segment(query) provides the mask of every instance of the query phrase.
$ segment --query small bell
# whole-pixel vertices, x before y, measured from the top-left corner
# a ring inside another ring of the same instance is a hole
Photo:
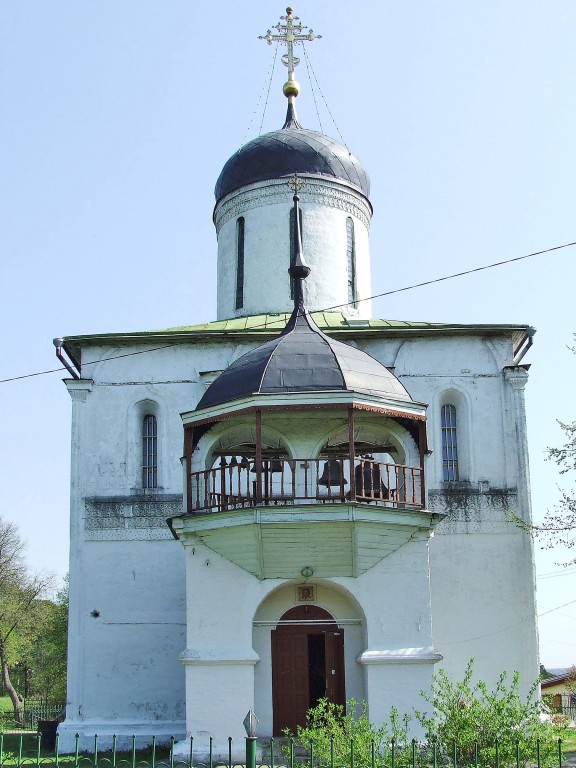
[[[272,473],[283,473],[283,463],[280,458],[277,456],[272,458],[270,465],[269,471]]]
[[[343,476],[342,465],[339,459],[330,459],[325,462],[322,474],[318,482],[319,486],[332,487],[339,486],[347,484],[347,480]]]

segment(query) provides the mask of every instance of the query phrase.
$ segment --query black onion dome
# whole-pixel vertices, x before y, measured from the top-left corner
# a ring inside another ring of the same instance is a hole
[[[196,410],[230,402],[237,399],[257,394],[278,394],[292,392],[341,391],[352,390],[412,402],[411,397],[397,378],[381,363],[361,350],[330,338],[319,329],[304,308],[296,308],[280,336],[246,353],[231,364],[208,388],[197,406]]]
[[[319,132],[297,127],[286,127],[260,136],[247,143],[227,161],[216,183],[215,194],[217,202],[231,192],[253,183],[286,177],[294,174],[318,176],[340,180],[352,185],[369,198],[370,184],[368,175],[360,162],[345,146]]]

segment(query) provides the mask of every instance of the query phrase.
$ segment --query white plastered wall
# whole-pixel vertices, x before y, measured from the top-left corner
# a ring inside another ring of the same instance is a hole
[[[133,495],[138,474],[139,438],[132,433],[138,421],[138,402],[151,401],[158,407],[162,494],[182,494],[182,427],[179,414],[193,408],[204,391],[201,371],[221,370],[250,346],[231,339],[154,351],[91,366],[92,381],[68,382],[73,399],[71,512],[70,678],[68,719],[60,731],[71,740],[74,734],[160,733],[185,725],[168,711],[184,698],[184,670],[174,659],[186,647],[181,630],[170,624],[178,612],[183,625],[185,569],[182,545],[172,539],[161,516],[157,527],[133,528],[142,517],[123,511],[124,534],[104,527],[88,531],[86,499]],[[506,521],[503,503],[516,504],[517,512],[529,516],[527,476],[517,438],[525,439],[521,399],[502,368],[513,365],[509,338],[484,340],[470,335],[407,340],[358,338],[357,345],[392,367],[416,401],[428,402],[428,436],[433,455],[427,459],[428,490],[441,492],[439,410],[444,391],[460,392],[467,408],[470,490],[465,507],[457,500],[450,509],[439,495],[433,500],[454,519],[441,524],[431,542],[414,541],[354,582],[337,581],[361,603],[366,619],[363,638],[366,649],[390,651],[403,647],[426,648],[431,630],[418,630],[418,617],[425,614],[428,586],[422,574],[415,578],[414,592],[406,592],[405,572],[425,559],[419,548],[430,546],[432,604],[435,644],[449,673],[460,677],[470,655],[476,655],[478,676],[489,681],[505,669],[518,669],[527,685],[538,672],[530,541]],[[242,621],[241,647],[253,651],[252,620],[259,605],[279,583],[263,582],[223,560],[223,582],[213,578],[216,556],[210,555],[210,567],[200,561],[188,583],[193,595],[207,591],[206,606],[218,605],[222,595],[230,591],[233,629]],[[373,716],[380,716],[386,689],[397,706],[402,680],[418,691],[430,677],[433,659],[418,651],[412,664],[385,654],[364,666],[346,656],[350,680],[363,681]],[[330,421],[322,414],[296,428],[292,454],[314,455],[325,437],[345,428],[345,418]],[[127,696],[116,697],[117,688],[130,689],[135,668],[144,670],[138,680],[138,699],[168,707],[153,720]],[[261,665],[252,658],[242,665],[238,686],[244,691],[246,679],[252,679],[252,702]],[[146,349],[136,346],[89,348],[89,360]],[[135,628],[140,616],[151,626],[155,615],[163,626],[158,629]],[[212,623],[211,610],[194,610],[194,620]],[[225,629],[218,619],[209,636],[219,643]],[[269,426],[284,433],[293,428],[280,419]],[[239,697],[238,713],[245,715],[247,698]],[[122,662],[113,670],[112,646]],[[210,675],[198,664],[193,675]],[[176,502],[170,502],[163,516],[168,517]],[[360,682],[354,682],[349,692],[360,691]],[[102,617],[92,618],[91,610],[99,610]],[[153,657],[155,667],[144,668]]]
[[[266,313],[290,312],[293,308],[288,271],[290,264],[290,212],[293,207],[292,195],[286,183],[262,182],[233,193],[220,203],[215,214],[218,237],[218,319]],[[371,314],[371,301],[360,301],[356,307],[348,305],[347,218],[353,218],[356,264],[356,292],[358,300],[371,296],[370,262],[368,232],[371,211],[364,197],[346,185],[315,179],[299,192],[302,217],[302,234],[304,258],[312,270],[305,282],[306,307],[312,311],[343,305],[340,310],[352,317],[370,318]],[[244,273],[244,299],[242,308],[236,309],[237,239],[237,219],[242,216],[245,222]]]

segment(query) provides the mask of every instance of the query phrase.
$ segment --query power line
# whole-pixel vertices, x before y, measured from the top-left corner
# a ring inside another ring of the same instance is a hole
[[[536,578],[539,579],[555,578],[567,575],[572,575],[576,573],[576,568],[572,568],[568,569],[564,569],[537,575]]]
[[[549,614],[569,605],[576,603],[576,599],[571,601],[570,601],[554,608],[539,614],[538,615],[539,618]]]
[[[524,623],[529,619],[524,618],[513,624],[488,633],[469,638],[452,641],[437,641],[437,645],[450,645],[468,642],[493,636],[514,628]],[[537,614],[538,618],[559,610],[560,609],[576,602],[576,600],[571,601],[539,614]]]
[[[453,279],[519,261],[571,247],[576,246],[576,241],[546,249],[467,270],[384,292],[359,299],[355,303],[375,299]],[[83,365],[89,365],[155,351],[179,345],[185,342],[179,342],[158,347],[109,357],[83,363]],[[0,384],[33,377],[64,371],[65,367],[53,369],[20,375],[0,380]],[[314,313],[326,312],[348,306],[349,302],[339,304],[318,310]],[[251,326],[250,330],[266,327],[266,322]]]
[[[543,250],[512,258],[482,266],[474,268],[442,277],[433,279],[399,289],[395,289],[368,297],[358,301],[370,300],[425,286],[467,275],[500,266],[527,259],[536,256],[541,255],[576,245],[576,241]],[[321,311],[327,311],[344,306],[347,304],[339,304]]]
[[[136,351],[113,356],[93,361],[89,361],[82,363],[83,366],[92,365],[99,363],[142,354],[169,348],[180,345],[180,343],[172,343],[159,347]],[[4,383],[48,374],[68,370],[66,367],[59,367],[59,368],[36,372],[0,380],[0,383]]]

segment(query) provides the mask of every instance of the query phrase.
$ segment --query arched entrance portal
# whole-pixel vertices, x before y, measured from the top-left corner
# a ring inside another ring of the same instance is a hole
[[[293,608],[284,613],[271,634],[272,667],[273,721],[273,735],[282,735],[286,727],[295,734],[297,726],[305,724],[307,710],[324,697],[337,704],[345,704],[344,641],[344,630],[339,627],[331,614],[318,606],[306,605]]]

